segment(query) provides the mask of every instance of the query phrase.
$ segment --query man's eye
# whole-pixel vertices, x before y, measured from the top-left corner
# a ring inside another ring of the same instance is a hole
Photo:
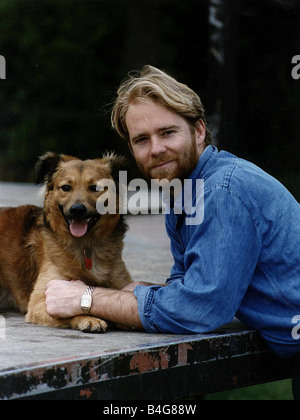
[[[163,136],[169,136],[173,134],[174,132],[174,130],[167,130],[169,131],[165,131],[163,134]]]
[[[72,189],[73,188],[69,185],[64,185],[59,188],[64,192],[70,192]]]
[[[134,144],[138,144],[142,143],[148,139],[145,137],[140,137],[142,138],[138,138],[133,141]]]

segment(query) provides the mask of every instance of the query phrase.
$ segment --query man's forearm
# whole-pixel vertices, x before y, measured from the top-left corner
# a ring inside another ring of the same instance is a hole
[[[90,311],[90,315],[112,322],[127,329],[144,329],[140,320],[138,310],[138,303],[133,291],[137,285],[142,285],[149,286],[152,284],[141,282],[136,283],[132,282],[126,286],[123,290],[116,290],[98,287],[94,290],[93,297],[92,306]],[[50,316],[54,318],[68,318],[84,314],[80,307],[80,300],[87,287],[83,282],[78,281],[53,280],[47,284],[47,289],[45,293],[47,310]]]
[[[93,294],[93,303],[90,311],[90,315],[109,321],[121,326],[134,329],[144,329],[139,317],[137,300],[133,293],[129,291],[119,291],[102,288],[96,288]]]

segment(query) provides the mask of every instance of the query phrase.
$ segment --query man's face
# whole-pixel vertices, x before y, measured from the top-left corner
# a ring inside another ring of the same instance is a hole
[[[188,177],[197,165],[199,158],[204,149],[205,131],[205,126],[201,119],[197,123],[195,129],[191,127],[185,119],[161,105],[155,102],[144,103],[146,102],[136,101],[129,106],[126,116],[126,122],[130,138],[130,147],[139,168],[148,179],[156,179],[160,180],[165,178],[170,181],[173,179],[178,178],[182,180]]]

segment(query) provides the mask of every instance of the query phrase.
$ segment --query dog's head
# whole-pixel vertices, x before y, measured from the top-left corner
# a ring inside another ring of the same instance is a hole
[[[126,162],[124,158],[111,154],[105,156],[101,159],[87,160],[83,161],[75,157],[49,152],[41,157],[36,166],[36,180],[38,184],[44,182],[46,187],[45,196],[44,212],[45,216],[45,223],[51,227],[52,231],[58,234],[61,238],[69,241],[74,238],[88,238],[89,240],[99,238],[100,235],[110,234],[115,228],[119,221],[120,217],[118,213],[118,195],[116,195],[116,212],[101,214],[97,211],[97,203],[103,193],[107,197],[110,192],[101,187],[101,180],[111,180],[116,183],[119,175],[119,170],[126,170]],[[118,187],[112,193],[118,193]]]

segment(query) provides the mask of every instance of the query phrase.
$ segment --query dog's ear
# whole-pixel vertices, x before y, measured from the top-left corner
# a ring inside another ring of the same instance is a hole
[[[37,163],[35,168],[36,178],[36,185],[44,182],[49,183],[51,180],[53,175],[56,171],[60,163],[63,162],[65,163],[74,160],[80,160],[72,156],[62,154],[58,154],[53,152],[48,152],[40,157]]]
[[[122,171],[126,171],[129,175],[129,166],[127,161],[125,157],[119,156],[115,156],[115,157],[111,162],[111,172],[112,178],[116,181],[114,182],[119,182],[119,172]]]
[[[58,166],[62,159],[61,155],[57,154],[53,152],[48,152],[39,158],[35,168],[36,178],[36,184],[39,184],[45,182],[50,182],[50,181]]]
[[[127,171],[128,174],[130,178],[129,167],[129,166],[128,162],[126,158],[122,156],[116,155],[113,153],[107,153],[102,159],[106,160],[110,167],[112,177],[117,184],[119,180],[119,172],[122,171]]]

